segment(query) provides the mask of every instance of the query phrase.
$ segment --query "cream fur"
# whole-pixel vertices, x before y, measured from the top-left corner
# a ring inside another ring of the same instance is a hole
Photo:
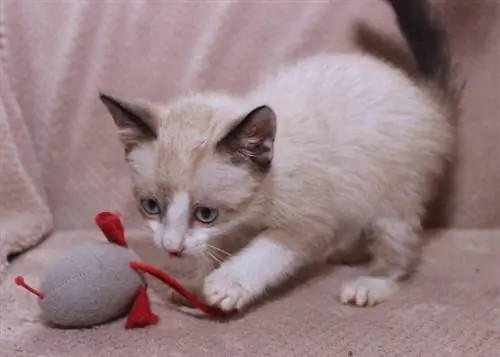
[[[426,88],[413,81],[400,71],[374,58],[359,54],[330,56],[322,55],[299,61],[266,78],[246,96],[236,98],[223,94],[198,94],[175,101],[167,106],[151,105],[158,128],[158,138],[150,143],[139,144],[129,155],[137,198],[150,194],[160,196],[166,207],[165,219],[151,224],[160,246],[171,250],[183,244],[186,254],[208,253],[221,259],[225,256],[209,245],[230,251],[234,256],[209,275],[205,281],[204,292],[206,299],[226,310],[243,307],[305,264],[327,258],[329,254],[347,251],[364,239],[363,244],[374,256],[372,273],[378,278],[362,278],[343,286],[342,301],[359,305],[373,305],[388,298],[397,288],[396,282],[411,272],[418,260],[420,223],[425,205],[433,195],[434,185],[442,172],[453,143],[453,131],[447,113]],[[272,166],[268,173],[259,175],[246,166],[231,164],[215,150],[215,146],[236,120],[256,107],[266,104],[277,114],[277,129]],[[219,207],[220,218],[209,226],[193,223],[191,205],[202,202]],[[181,206],[178,202],[179,194],[185,195]],[[244,246],[248,246],[238,253],[234,247]]]

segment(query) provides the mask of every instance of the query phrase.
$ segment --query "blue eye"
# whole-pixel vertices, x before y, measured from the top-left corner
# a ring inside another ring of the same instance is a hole
[[[205,224],[209,224],[215,221],[218,217],[219,213],[217,208],[204,206],[200,206],[196,207],[193,214],[193,218],[198,221]]]
[[[157,215],[161,214],[161,210],[160,206],[158,202],[155,198],[144,198],[146,199],[141,199],[140,202],[141,207],[144,211],[145,212],[150,215]]]

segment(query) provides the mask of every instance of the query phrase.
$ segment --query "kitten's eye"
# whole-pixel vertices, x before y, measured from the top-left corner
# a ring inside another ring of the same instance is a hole
[[[145,198],[147,199],[142,199],[140,200],[140,204],[142,208],[147,214],[154,215],[159,215],[161,212],[160,206],[157,200],[153,198]]]
[[[217,208],[210,207],[204,206],[199,206],[195,208],[193,218],[202,223],[207,224],[214,222],[218,217],[219,213],[217,209]]]

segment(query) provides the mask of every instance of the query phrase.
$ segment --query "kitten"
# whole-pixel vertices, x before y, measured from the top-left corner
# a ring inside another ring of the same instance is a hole
[[[342,285],[341,302],[369,307],[386,300],[397,290],[400,281],[411,274],[419,261],[421,221],[426,203],[432,198],[435,184],[452,152],[454,129],[451,123],[455,105],[450,84],[450,63],[444,31],[436,21],[426,0],[388,0],[395,12],[399,26],[414,54],[421,76],[415,80],[378,59],[362,54],[320,55],[301,60],[269,76],[254,90],[242,97],[219,93],[203,93],[176,100],[165,106],[144,101],[127,102],[101,94],[101,99],[113,117],[131,169],[135,195],[139,209],[153,230],[156,244],[177,257],[210,254],[215,257],[221,249],[234,251],[233,255],[213,271],[208,271],[202,287],[204,299],[225,310],[240,309],[261,296],[265,290],[281,283],[301,267],[362,245],[371,253],[373,259],[371,273]]]

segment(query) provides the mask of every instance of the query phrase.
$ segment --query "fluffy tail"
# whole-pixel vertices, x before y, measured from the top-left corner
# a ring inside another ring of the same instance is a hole
[[[386,0],[392,7],[396,15],[398,25],[410,48],[416,61],[419,72],[423,78],[436,86],[445,96],[447,100],[456,105],[459,97],[459,92],[456,86],[453,71],[452,58],[447,34],[437,15],[428,0]]]

